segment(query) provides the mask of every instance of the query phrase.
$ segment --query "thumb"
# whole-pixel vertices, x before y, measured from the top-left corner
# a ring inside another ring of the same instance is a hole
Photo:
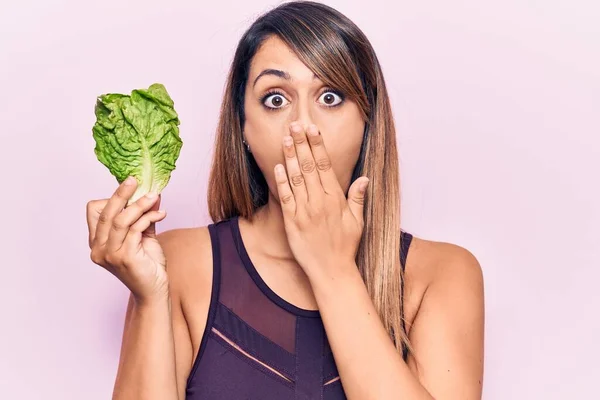
[[[365,177],[361,177],[353,182],[348,192],[348,204],[350,209],[356,220],[362,223],[363,221],[363,210],[366,193],[367,186],[369,182],[369,179]]]

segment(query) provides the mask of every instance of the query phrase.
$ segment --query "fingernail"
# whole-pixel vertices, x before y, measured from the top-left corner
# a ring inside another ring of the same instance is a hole
[[[301,131],[301,127],[300,127],[299,123],[292,123],[291,128],[293,132],[297,133]]]
[[[292,145],[293,141],[293,139],[289,136],[284,136],[283,141],[284,145],[288,147]]]
[[[129,186],[134,184],[135,180],[135,178],[131,176],[130,176],[124,181],[125,185]]]
[[[153,199],[157,197],[157,194],[153,192],[150,192],[146,194],[145,197],[149,199]]]
[[[319,132],[318,132],[317,126],[312,124],[308,126],[308,134],[312,136],[317,136]]]
[[[285,173],[285,171],[283,165],[279,164],[275,166],[275,174],[279,177],[283,177]]]
[[[368,185],[369,181],[367,180],[368,181],[364,181],[360,184],[359,189],[362,193],[364,193]]]

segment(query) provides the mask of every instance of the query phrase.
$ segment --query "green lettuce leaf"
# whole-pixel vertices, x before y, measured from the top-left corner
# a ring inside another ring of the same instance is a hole
[[[120,184],[129,176],[134,176],[138,182],[137,190],[128,203],[129,205],[150,191],[161,193],[169,181],[171,173],[174,169],[183,143],[179,135],[179,119],[174,107],[174,103],[162,84],[153,84],[147,89],[132,90],[131,95],[111,93],[98,96],[95,108],[96,122],[92,129],[94,139],[96,143],[95,153],[99,161],[106,166]]]

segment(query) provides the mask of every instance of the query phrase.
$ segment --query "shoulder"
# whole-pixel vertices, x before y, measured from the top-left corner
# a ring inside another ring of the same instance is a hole
[[[205,250],[210,247],[211,244],[208,226],[201,226],[203,227],[186,228],[182,228],[165,231],[157,235],[157,239],[158,239],[165,252],[169,252],[173,255],[181,251],[186,252],[197,250]]]
[[[167,270],[171,294],[175,293],[182,297],[187,297],[192,293],[206,293],[206,290],[196,290],[202,288],[209,288],[212,280],[212,254],[211,239],[208,226],[189,228],[182,228],[165,231],[156,236],[162,247],[167,261]]]
[[[414,236],[408,254],[406,272],[407,276],[417,281],[427,289],[442,286],[483,284],[483,277],[481,265],[473,253],[460,245],[444,242],[428,240]]]
[[[436,308],[442,311],[448,308],[467,310],[476,314],[480,314],[483,307],[483,277],[481,265],[473,253],[467,249],[457,244],[423,239],[418,237],[413,237],[407,256],[405,275],[405,279],[407,290],[405,297],[406,316],[410,327],[418,315]]]

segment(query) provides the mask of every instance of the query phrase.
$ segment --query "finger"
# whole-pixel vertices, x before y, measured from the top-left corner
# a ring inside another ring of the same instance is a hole
[[[152,206],[149,210],[150,211],[155,211],[159,210],[161,204],[161,200],[162,198],[161,194],[158,194],[158,199],[154,202]]]
[[[365,177],[361,177],[354,181],[350,187],[348,193],[348,205],[352,213],[357,221],[362,225],[364,221],[363,218],[363,214],[364,202],[366,194],[366,190],[369,180]]]
[[[308,200],[308,193],[305,184],[305,178],[300,169],[293,140],[291,136],[285,136],[283,139],[283,149],[286,167],[285,168],[289,177],[289,185],[295,198],[296,204],[305,204]]]
[[[155,237],[155,224],[158,222],[163,220],[166,216],[166,211],[162,210],[156,210],[148,212],[138,219],[131,227],[125,240],[123,245],[129,248],[136,248],[140,245],[143,236]]]
[[[137,181],[134,177],[130,177],[121,183],[102,211],[99,217],[95,236],[95,240],[101,244],[105,244],[108,238],[113,222],[113,218],[121,212],[125,207],[129,199],[135,192],[137,185]]]
[[[323,195],[323,188],[320,181],[319,175],[316,169],[316,163],[308,141],[304,127],[300,124],[296,122],[291,124],[291,135],[293,139],[296,151],[297,158],[300,170],[304,178],[306,188],[308,195],[308,200],[311,201],[318,200],[318,196]]]
[[[330,194],[344,195],[343,189],[340,185],[331,163],[330,158],[324,144],[323,137],[320,133],[316,125],[310,124],[307,130],[307,135],[309,143],[311,147],[312,153],[316,163],[316,169],[320,178],[320,181],[325,193]]]
[[[100,214],[108,201],[108,199],[104,199],[100,200],[94,200],[87,203],[86,210],[86,217],[88,228],[88,243],[90,248],[91,248],[95,237],[98,220]]]
[[[155,223],[151,223],[149,227],[142,231],[143,234],[152,237],[156,237],[156,229]],[[167,212],[159,209],[161,201],[161,197],[160,194],[158,199],[154,204],[149,211],[150,212],[157,212],[165,214]]]
[[[148,193],[123,211],[118,216],[113,219],[112,227],[106,243],[107,250],[114,253],[120,249],[132,225],[142,217],[146,212],[150,210],[159,197],[154,193]]]
[[[277,185],[278,196],[282,209],[283,214],[293,218],[295,215],[297,205],[295,196],[290,187],[286,173],[285,169],[282,164],[277,164],[274,170],[275,172],[275,177]]]

